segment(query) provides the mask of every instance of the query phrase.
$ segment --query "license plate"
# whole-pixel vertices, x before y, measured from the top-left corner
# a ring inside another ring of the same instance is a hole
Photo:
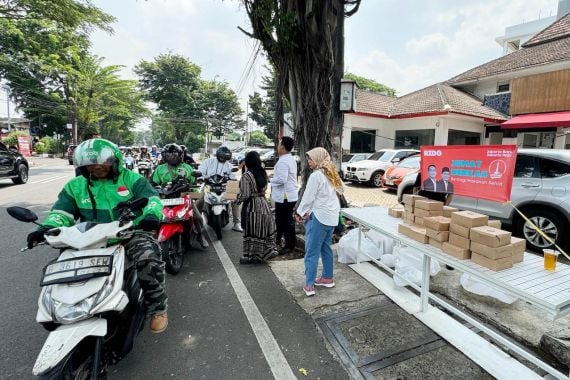
[[[50,262],[44,269],[43,277],[40,286],[82,281],[90,278],[109,275],[111,274],[112,270],[113,257],[109,255],[98,255],[96,256],[88,256],[79,258],[75,258]]]
[[[387,180],[384,182],[388,185],[392,186],[394,185],[394,181],[392,180]]]
[[[185,203],[185,199],[183,198],[173,198],[169,199],[162,199],[161,201],[164,207],[165,206],[171,206],[180,205]]]

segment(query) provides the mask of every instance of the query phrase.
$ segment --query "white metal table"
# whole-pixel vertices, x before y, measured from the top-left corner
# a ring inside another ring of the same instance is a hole
[[[368,256],[372,262],[395,276],[395,271],[378,260],[371,257],[361,250],[361,244],[362,232],[368,229],[373,230],[393,239],[403,245],[415,248],[423,255],[422,283],[420,287],[412,283],[408,284],[420,292],[421,311],[425,313],[430,299],[464,320],[472,324],[494,339],[556,377],[565,379],[569,378],[501,335],[496,332],[429,291],[431,258],[435,259],[470,275],[482,282],[499,288],[518,297],[522,300],[530,303],[548,313],[551,318],[555,319],[570,313],[570,266],[558,262],[556,272],[549,272],[543,269],[542,258],[533,254],[525,253],[524,262],[515,264],[511,269],[494,272],[469,260],[460,260],[447,254],[435,247],[418,242],[398,232],[398,224],[403,223],[402,219],[391,217],[385,207],[345,208],[340,212],[346,217],[356,222],[361,226],[359,235],[357,263],[360,263],[360,255]]]

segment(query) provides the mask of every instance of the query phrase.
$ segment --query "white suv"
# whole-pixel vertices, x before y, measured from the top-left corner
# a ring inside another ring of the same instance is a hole
[[[346,180],[358,183],[366,183],[372,186],[381,187],[382,183],[381,179],[388,167],[412,155],[418,154],[419,150],[413,150],[409,149],[405,150],[383,149],[375,153],[366,160],[356,162],[349,165],[344,175]]]

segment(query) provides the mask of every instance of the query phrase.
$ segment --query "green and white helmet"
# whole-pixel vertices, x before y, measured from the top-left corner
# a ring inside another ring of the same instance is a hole
[[[77,146],[74,152],[74,166],[79,169],[84,176],[87,176],[87,172],[86,167],[92,165],[113,165],[112,171],[114,176],[118,175],[122,169],[123,163],[122,153],[115,144],[107,140],[99,138],[84,141],[81,144]]]

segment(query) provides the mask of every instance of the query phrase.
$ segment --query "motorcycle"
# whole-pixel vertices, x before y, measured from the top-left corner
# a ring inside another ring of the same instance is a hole
[[[134,157],[130,155],[126,155],[124,159],[124,164],[126,169],[130,170],[134,170],[135,161]]]
[[[151,161],[148,159],[143,159],[138,162],[138,170],[139,174],[148,179],[150,178],[151,168]]]
[[[61,227],[48,230],[45,234],[45,244],[60,250],[60,256],[46,265],[43,270],[36,320],[50,331],[33,367],[33,374],[40,379],[99,379],[106,378],[108,364],[114,364],[128,354],[134,345],[134,339],[143,328],[146,317],[144,301],[134,264],[127,259],[122,241],[138,233],[132,228],[135,212],[145,207],[149,199],[144,198],[133,201],[124,202],[118,206],[119,220],[108,223],[83,222],[71,227]],[[37,215],[31,210],[16,206],[7,208],[8,213],[19,221],[37,224]],[[107,244],[110,239],[116,243]]]
[[[158,241],[160,245],[163,259],[165,263],[165,269],[167,273],[175,275],[179,272],[183,264],[185,251],[190,248],[197,238],[199,233],[193,221],[193,202],[189,195],[184,193],[198,188],[198,186],[191,186],[182,171],[173,181],[161,187],[157,187],[157,191],[160,195],[163,206],[163,220],[159,229],[158,236]],[[191,174],[196,177],[202,176],[198,171]]]
[[[207,218],[207,222],[213,229],[218,239],[222,240],[222,230],[229,222],[231,201],[224,198],[226,190],[226,185],[229,178],[227,175],[216,174],[204,179],[204,212]]]
[[[157,156],[151,156],[151,172],[153,172],[159,164],[160,158]]]

